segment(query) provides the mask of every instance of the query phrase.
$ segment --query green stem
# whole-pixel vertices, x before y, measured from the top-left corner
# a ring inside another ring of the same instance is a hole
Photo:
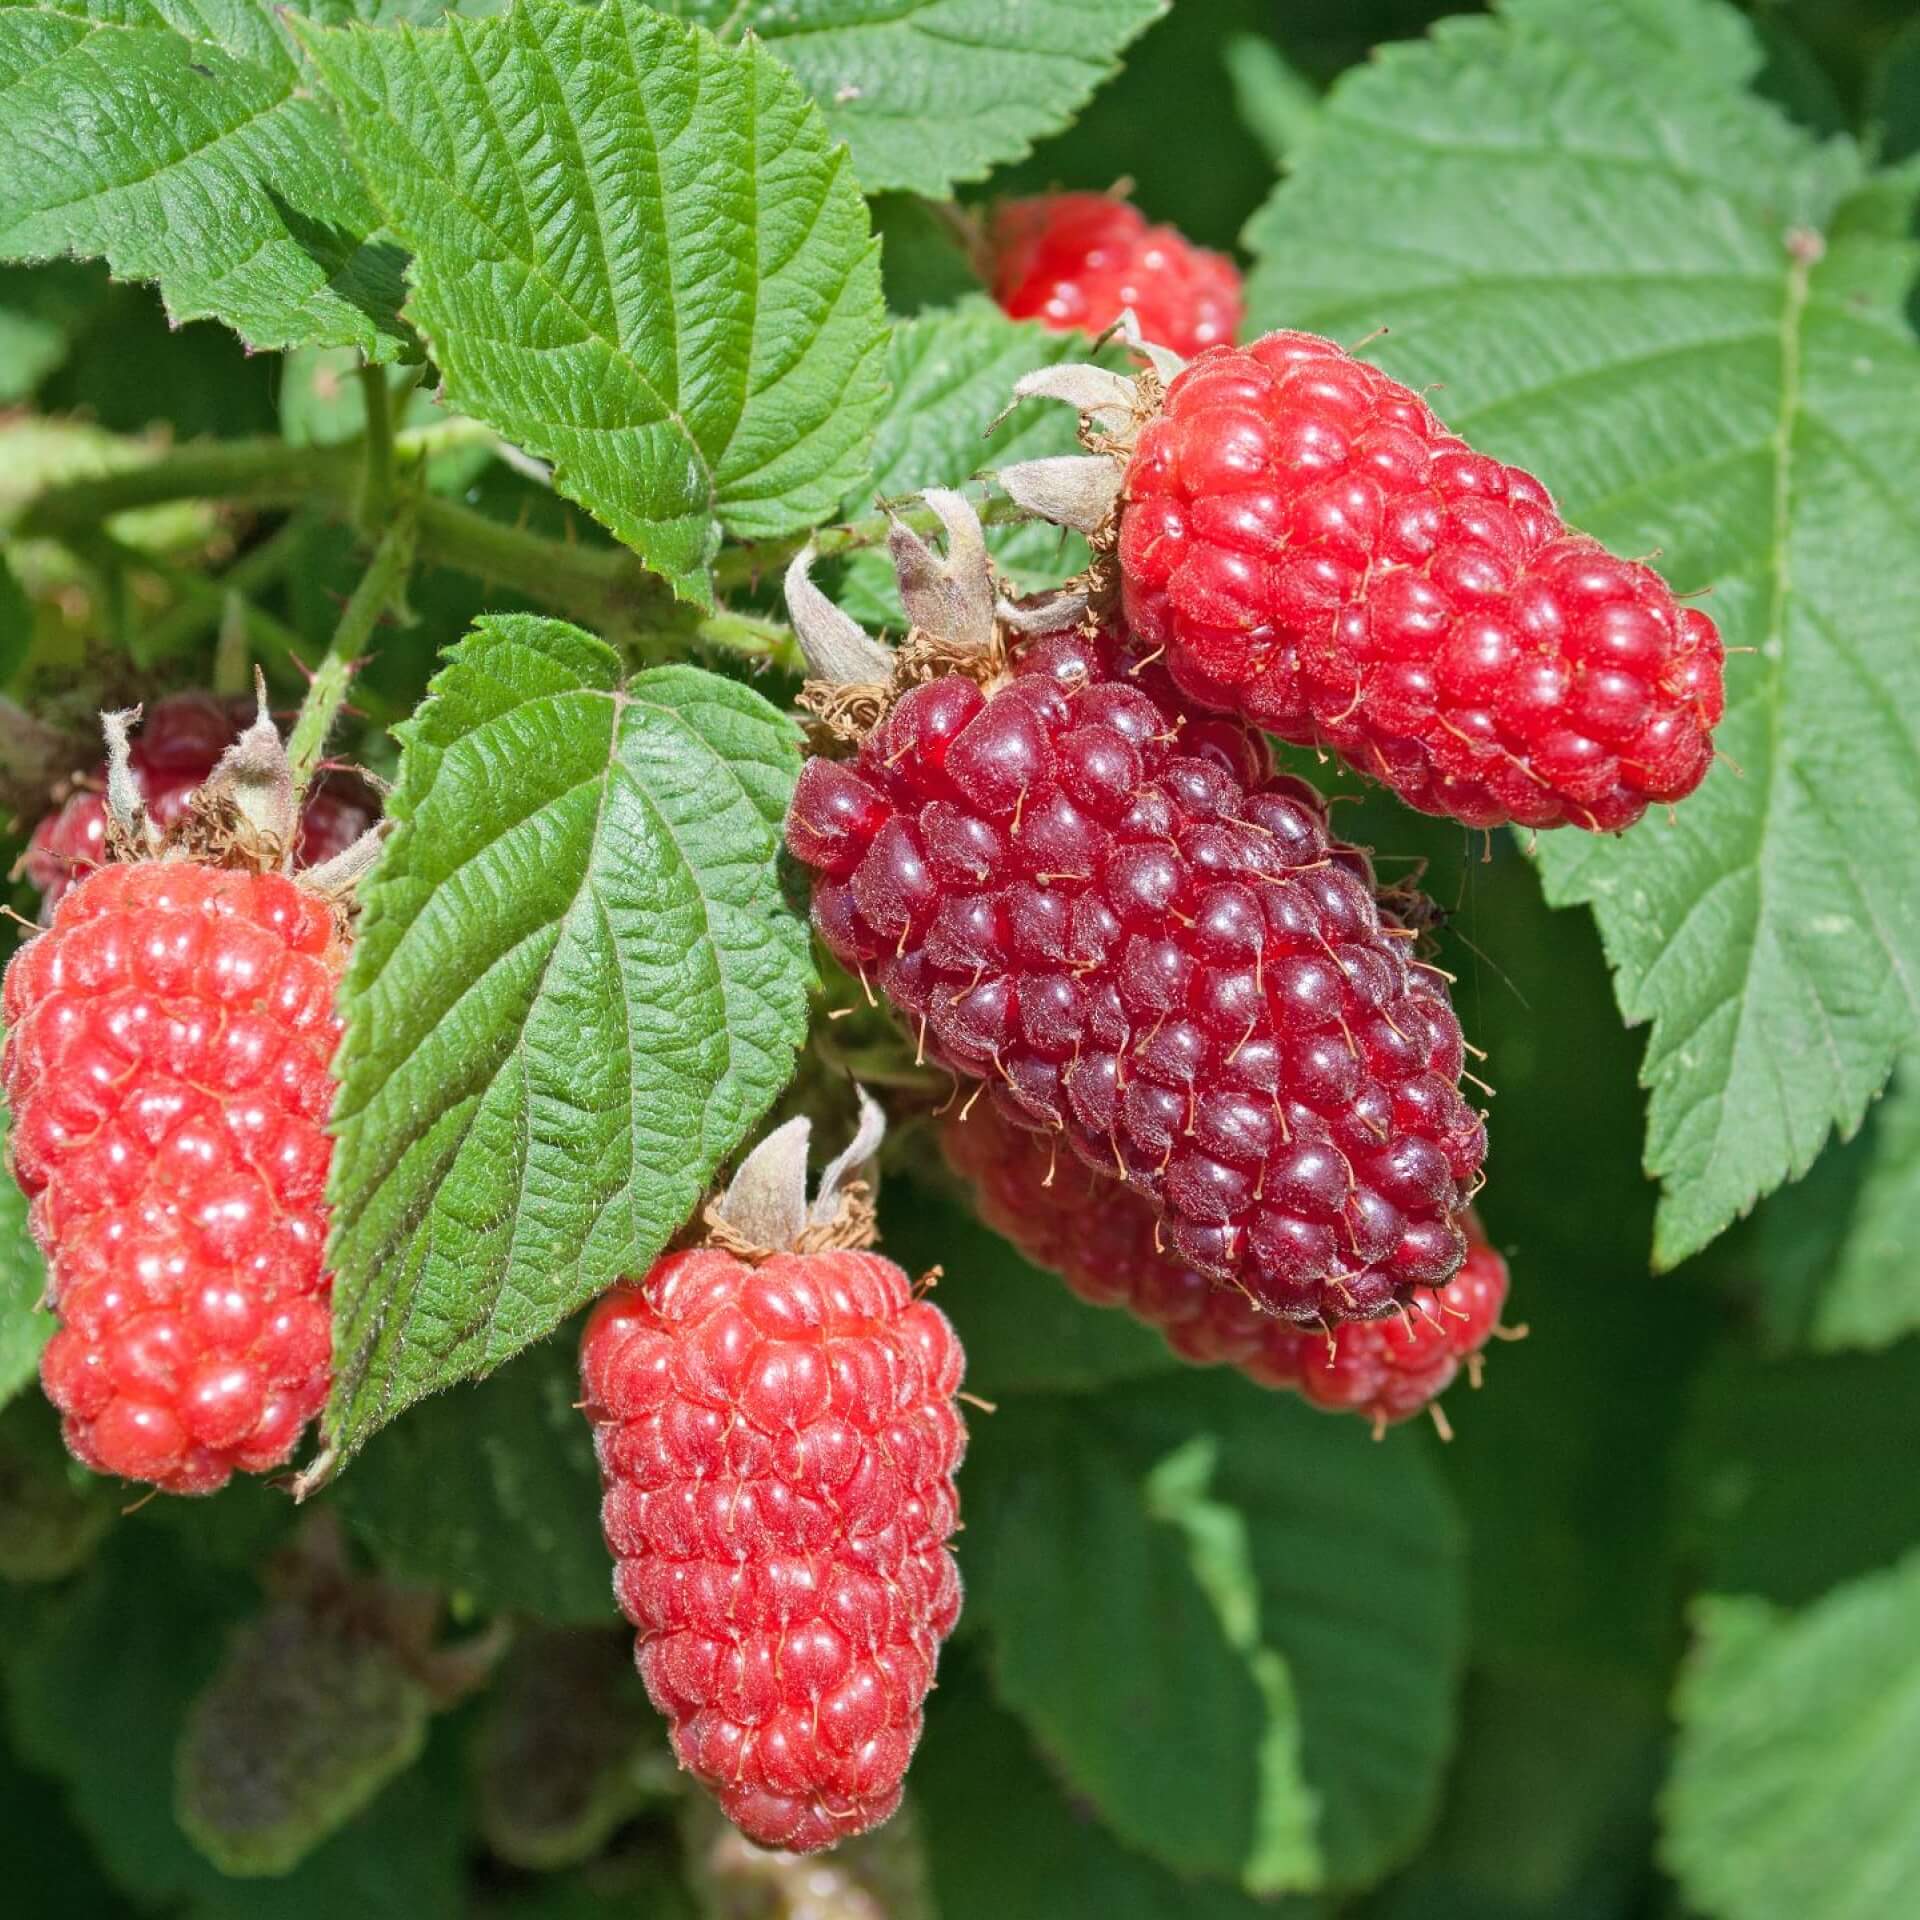
[[[300,644],[292,630],[253,603],[255,596],[279,584],[292,567],[309,526],[297,516],[212,579],[183,571],[170,580],[180,594],[180,604],[146,626],[141,651],[147,664],[166,661],[195,643],[222,618],[229,594],[239,594],[254,652],[290,652]]]
[[[379,527],[386,518],[393,496],[396,463],[393,408],[385,367],[363,364],[358,370],[364,401],[365,423],[364,441],[365,459],[358,518],[362,528]]]
[[[321,759],[327,740],[378,620],[400,600],[415,554],[414,515],[403,506],[377,544],[371,561],[344,608],[327,653],[314,675],[287,743],[297,793],[303,794]]]
[[[123,511],[181,499],[220,499],[262,506],[296,507],[317,498],[339,505],[348,495],[358,468],[357,446],[293,448],[277,438],[192,443],[169,451],[147,464],[46,489],[24,509],[14,530],[20,538],[47,537],[66,540]]]
[[[49,488],[29,504],[17,523],[18,534],[83,544],[105,519],[128,509],[184,498],[222,499],[264,507],[304,507],[340,514],[367,539],[379,538],[391,505],[375,514],[374,447],[390,434],[393,488],[447,438],[445,427],[396,432],[375,423],[379,402],[372,403],[366,439],[340,446],[296,448],[274,439],[200,443],[171,450],[143,467]],[[606,634],[631,637],[646,652],[649,633],[683,635],[695,645],[793,667],[798,661],[789,631],[778,621],[723,609],[704,618],[690,613],[630,551],[553,538],[495,520],[453,500],[427,495],[418,504],[416,531],[418,561],[453,568],[524,596]],[[724,550],[715,565],[716,586],[738,588],[784,568],[807,536]],[[833,555],[883,543],[891,522],[883,513],[814,533],[819,553]],[[209,618],[181,613],[156,626],[154,646],[176,647],[198,636],[220,612],[218,595]],[[989,502],[982,516],[993,524],[1017,517],[1007,502]],[[900,516],[916,528],[933,533],[937,523],[922,509]],[[264,617],[249,609],[257,631],[279,646],[287,636],[257,626]]]

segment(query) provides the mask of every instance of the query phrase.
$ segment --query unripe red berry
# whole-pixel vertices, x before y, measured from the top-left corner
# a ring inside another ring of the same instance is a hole
[[[1318,336],[1284,332],[1201,355],[1170,381],[1158,413],[1141,427],[1124,475],[1117,553],[1126,620],[1145,645],[1161,650],[1182,693],[1294,741],[1323,743],[1419,809],[1485,828],[1505,822],[1614,831],[1691,793],[1706,775],[1723,706],[1723,645],[1711,619],[1677,600],[1659,574],[1569,530],[1534,476],[1480,455],[1444,428],[1419,394]]]
[[[958,1524],[955,1475],[966,1437],[955,1400],[963,1357],[950,1325],[894,1264],[866,1251],[777,1254],[756,1266],[714,1249],[665,1256],[641,1284],[619,1287],[595,1308],[581,1346],[583,1393],[604,1481],[603,1520],[620,1606],[637,1628],[637,1664],[681,1758],[751,1840],[801,1853],[876,1827],[897,1808],[941,1644],[958,1618],[961,1582],[946,1543]]]
[[[1230,258],[1196,246],[1172,226],[1152,225],[1127,201],[1103,194],[1072,192],[1006,202],[995,213],[989,235],[995,300],[1012,317],[1037,319],[1052,329],[1101,333],[1131,308],[1146,339],[1185,355],[1233,341],[1243,313],[1240,277]]]
[[[1381,1426],[1409,1418],[1432,1404],[1495,1331],[1507,1290],[1506,1265],[1467,1214],[1468,1251],[1463,1269],[1440,1289],[1417,1288],[1404,1311],[1371,1321],[1350,1321],[1323,1332],[1262,1313],[1237,1289],[1216,1284],[1166,1255],[1151,1204],[1055,1150],[1045,1138],[1014,1126],[984,1100],[965,1115],[954,1109],[939,1124],[945,1159],[966,1183],[981,1217],[1033,1263],[1057,1273],[1077,1296],[1093,1305],[1120,1308],[1160,1334],[1175,1353],[1193,1365],[1232,1367],[1264,1387],[1294,1391],[1324,1410],[1354,1412]]]
[[[346,955],[332,908],[281,875],[223,870],[173,859],[101,867],[63,893],[48,929],[22,946],[6,969],[4,1079],[13,1121],[11,1156],[48,1269],[50,1303],[61,1324],[43,1352],[42,1377],[76,1457],[93,1469],[184,1493],[212,1492],[236,1470],[258,1472],[283,1464],[326,1398],[330,1363],[329,1276],[324,1268],[332,1054],[341,1028],[333,1003]]]
[[[789,847],[815,870],[814,925],[838,960],[878,984],[928,1055],[963,1077],[988,1081],[1010,1118],[1061,1135],[1093,1168],[1117,1175],[1154,1204],[1175,1257],[1212,1278],[1242,1286],[1266,1309],[1316,1324],[1374,1315],[1451,1276],[1466,1252],[1457,1219],[1485,1156],[1484,1126],[1458,1092],[1464,1045],[1440,976],[1413,959],[1400,929],[1384,923],[1368,877],[1329,844],[1322,807],[1291,781],[1244,786],[1263,770],[1264,750],[1250,735],[1193,723],[1154,670],[1121,672],[1110,644],[1057,633],[1024,648],[1010,676],[990,694],[954,673],[907,691],[848,766],[816,759],[803,768],[788,821]]]

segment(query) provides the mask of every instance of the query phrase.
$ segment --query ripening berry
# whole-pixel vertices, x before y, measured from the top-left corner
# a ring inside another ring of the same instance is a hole
[[[76,1457],[92,1469],[183,1493],[212,1492],[235,1471],[259,1472],[283,1464],[326,1397],[330,1361],[329,1276],[323,1267],[336,990],[347,954],[331,907],[287,878],[168,859],[100,867],[65,891],[47,929],[20,948],[6,970],[4,1080],[13,1119],[12,1168],[31,1202],[29,1222],[48,1263],[50,1303],[60,1323],[42,1355],[42,1379]]]
[[[199,693],[169,695],[152,704],[130,746],[129,764],[150,819],[163,830],[174,825],[186,812],[187,804],[232,741],[239,709],[249,705]],[[81,787],[35,826],[22,864],[26,879],[42,897],[43,915],[49,915],[70,883],[102,863],[106,850],[107,809],[104,794],[106,771],[102,765],[91,785]],[[378,810],[360,783],[348,776],[324,775],[308,789],[293,855],[295,867],[315,866],[343,851],[373,824]]]
[[[966,1437],[955,1401],[963,1359],[952,1327],[893,1264],[869,1252],[779,1253],[756,1266],[713,1249],[667,1255],[639,1285],[622,1286],[597,1305],[582,1342],[582,1381],[604,1484],[602,1514],[620,1606],[638,1630],[637,1663],[681,1759],[753,1841],[807,1853],[878,1826],[897,1808],[941,1644],[958,1618],[961,1582],[947,1543],[959,1520],[954,1478]]]
[[[987,1081],[1011,1119],[1062,1136],[1093,1169],[1116,1174],[1155,1205],[1172,1255],[1210,1278],[1242,1287],[1267,1310],[1317,1325],[1376,1314],[1453,1275],[1466,1252],[1458,1220],[1485,1156],[1484,1126],[1459,1093],[1464,1043],[1441,976],[1412,957],[1403,929],[1384,921],[1369,879],[1330,846],[1322,808],[1291,781],[1265,781],[1264,747],[1239,728],[1188,718],[1154,670],[1120,672],[1107,644],[1058,633],[1025,646],[1010,677],[990,693],[955,672],[904,693],[850,764],[815,758],[804,767],[786,827],[792,852],[814,871],[813,924],[838,960],[878,985],[929,1056],[962,1077]]]
[[[964,1114],[956,1107],[939,1124],[943,1155],[967,1184],[981,1218],[1036,1265],[1057,1273],[1077,1296],[1093,1305],[1120,1308],[1161,1335],[1175,1354],[1194,1365],[1232,1367],[1264,1387],[1295,1391],[1324,1410],[1356,1412],[1379,1427],[1406,1419],[1432,1404],[1493,1334],[1507,1290],[1506,1264],[1486,1242],[1472,1213],[1464,1217],[1469,1249],[1462,1270],[1440,1289],[1415,1289],[1404,1310],[1370,1321],[1348,1321],[1325,1332],[1261,1313],[1236,1289],[1213,1282],[1163,1253],[1154,1210],[1143,1198],[1080,1165],[1044,1137],[1011,1125],[990,1102],[980,1101]]]
[[[1127,201],[1103,194],[1073,192],[1005,202],[996,212],[989,232],[994,298],[1011,317],[1036,319],[1053,329],[1100,333],[1118,322],[1124,309],[1132,309],[1145,338],[1184,354],[1233,342],[1244,308],[1238,271],[1227,256],[1196,246],[1170,225],[1153,226]]]
[[[1141,427],[1125,470],[1117,552],[1126,621],[1144,645],[1161,650],[1182,693],[1294,741],[1323,743],[1420,810],[1485,828],[1505,822],[1614,831],[1691,793],[1706,775],[1723,706],[1721,637],[1707,615],[1679,602],[1659,574],[1567,529],[1538,479],[1476,452],[1442,426],[1420,395],[1318,336],[1284,332],[1199,357],[1171,380],[1158,413]]]

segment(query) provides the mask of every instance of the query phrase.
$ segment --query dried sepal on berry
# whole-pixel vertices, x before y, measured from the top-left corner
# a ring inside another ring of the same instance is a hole
[[[583,1398],[603,1476],[603,1530],[616,1563],[615,1597],[638,1631],[636,1658],[653,1704],[667,1717],[676,1754],[750,1840],[797,1853],[813,1852],[880,1825],[897,1809],[941,1644],[958,1618],[961,1583],[947,1543],[959,1523],[954,1478],[966,1441],[957,1401],[963,1358],[953,1329],[899,1268],[871,1251],[872,1207],[856,1170],[878,1147],[880,1112],[863,1097],[860,1130],[809,1200],[804,1187],[810,1122],[791,1120],[751,1153],[705,1218],[711,1244],[662,1256],[643,1280],[617,1288],[597,1305],[581,1343]]]
[[[132,734],[124,770],[152,825],[165,830],[180,820],[232,741],[246,703],[201,692],[165,695],[145,711]],[[55,806],[36,825],[16,869],[41,896],[44,923],[67,888],[107,859],[109,769],[103,761],[96,769],[73,775],[48,789]],[[378,818],[378,800],[366,778],[336,767],[312,783],[303,797],[294,852],[295,866],[319,866],[349,848]]]
[[[1017,503],[1088,534],[1097,552],[1090,581],[1096,604],[1115,607],[1139,642],[1161,653],[1186,699],[1240,715],[1286,740],[1326,746],[1419,809],[1484,828],[1507,822],[1616,831],[1692,792],[1706,775],[1723,706],[1723,647],[1713,622],[1642,562],[1623,560],[1565,526],[1546,488],[1530,472],[1481,456],[1443,427],[1422,396],[1317,335],[1277,332],[1240,349],[1214,348],[1186,364],[1144,348],[1148,363],[1130,384],[1096,368],[1047,368],[1018,382],[1016,396],[1060,399],[1080,411],[1087,457],[1013,465],[997,477]]]

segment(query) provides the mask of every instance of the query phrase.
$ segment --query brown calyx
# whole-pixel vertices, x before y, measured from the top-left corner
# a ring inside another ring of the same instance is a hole
[[[796,557],[785,582],[790,617],[812,672],[798,700],[811,721],[818,751],[855,748],[881,723],[903,692],[952,673],[964,674],[989,694],[1010,677],[1013,645],[1019,635],[1073,625],[1085,615],[1085,596],[1070,592],[1021,601],[1003,596],[976,510],[959,492],[929,488],[922,497],[945,531],[945,553],[936,552],[913,528],[896,518],[887,541],[909,627],[903,642],[891,650],[872,638],[812,584],[810,551]]]
[[[780,1255],[870,1249],[878,1239],[872,1184],[856,1172],[876,1156],[885,1130],[884,1114],[863,1088],[858,1090],[859,1116],[852,1140],[824,1171],[810,1200],[806,1177],[812,1123],[804,1115],[788,1121],[766,1136],[742,1161],[725,1191],[704,1209],[705,1243],[756,1266]]]
[[[264,677],[256,673],[257,714],[189,799],[184,815],[163,831],[148,814],[131,766],[130,734],[140,718],[140,708],[103,713],[100,719],[107,746],[106,853],[114,861],[174,860],[239,871],[290,874],[300,886],[324,898],[344,925],[358,879],[373,865],[391,824],[382,819],[339,855],[294,875],[293,862],[304,796],[295,779],[285,746],[268,710]]]

